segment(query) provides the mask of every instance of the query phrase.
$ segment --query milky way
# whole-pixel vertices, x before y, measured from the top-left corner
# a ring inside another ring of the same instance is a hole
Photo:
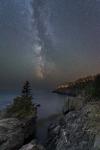
[[[98,38],[100,35],[99,28],[100,30],[100,18],[99,20],[100,13],[99,9],[98,9],[100,5],[99,1],[93,0],[76,0],[78,1],[70,0],[67,1],[65,0],[60,1],[56,0],[50,0],[52,1],[46,0],[34,0],[33,3],[33,13],[34,11],[33,19],[35,22],[37,33],[39,47],[41,47],[40,58],[38,55],[37,60],[38,60],[37,65],[38,70],[37,68],[38,73],[37,74],[42,78],[49,75],[53,75],[52,74],[59,76],[61,78],[65,78],[64,72],[66,74],[68,78],[72,77],[73,78],[78,75],[83,75],[97,72],[97,67],[94,67],[94,72],[92,69],[93,65],[94,66],[99,63],[95,61],[96,56],[94,57],[95,50],[96,48],[98,52],[100,46]],[[74,72],[75,76],[72,75]]]
[[[15,86],[21,81],[21,82],[28,79],[32,81],[35,86],[48,86],[57,84],[64,81],[71,81],[84,76],[100,72],[100,0],[0,0],[0,69],[1,67],[0,76],[0,82],[1,87],[8,87],[12,85]]]
[[[38,77],[42,79],[46,77],[52,70],[53,68],[54,70],[55,64],[54,65],[53,60],[50,60],[47,56],[47,52],[48,54],[49,49],[53,50],[51,38],[52,32],[52,30],[50,30],[49,23],[49,19],[50,15],[47,7],[46,6],[46,1],[36,0],[34,0],[32,4],[33,8],[33,26],[34,30],[33,31],[35,32],[33,44],[33,48],[35,57],[35,61],[36,73]]]

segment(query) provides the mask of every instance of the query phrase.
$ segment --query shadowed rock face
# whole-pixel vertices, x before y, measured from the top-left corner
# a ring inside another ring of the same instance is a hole
[[[97,133],[93,130],[93,126],[91,129],[91,125],[90,122],[91,122],[89,117],[91,113],[91,108],[89,111],[89,108],[83,108],[82,110],[69,112],[69,113],[62,117],[62,118],[59,122],[54,125],[50,126],[48,133],[47,150],[94,150],[96,146],[95,145],[96,141],[95,143],[96,137],[95,139]],[[100,139],[99,142],[100,144]]]
[[[0,120],[0,150],[18,150],[18,148],[19,148],[26,142],[27,142],[35,136],[36,126],[36,119],[34,118],[28,118],[22,121],[14,118],[7,118],[9,119],[4,119]]]

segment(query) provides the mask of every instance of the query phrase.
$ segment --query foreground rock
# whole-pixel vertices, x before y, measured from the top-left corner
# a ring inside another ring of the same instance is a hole
[[[67,114],[61,118],[59,122],[50,126],[48,132],[48,136],[47,149],[50,150],[96,150],[100,149],[100,104],[88,104],[88,105],[83,108],[83,109],[76,111],[72,111]]]
[[[25,143],[31,140],[35,137],[36,127],[36,119],[34,118],[28,118],[24,120],[19,120],[15,118],[7,118],[0,120],[0,150],[17,150]]]
[[[25,145],[20,149],[18,150],[45,150],[44,147],[38,144],[34,141],[30,142],[30,143]]]

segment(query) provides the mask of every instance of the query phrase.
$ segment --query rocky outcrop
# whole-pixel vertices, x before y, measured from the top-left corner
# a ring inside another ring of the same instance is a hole
[[[60,94],[66,94],[71,96],[75,96],[79,94],[81,93],[79,92],[82,92],[85,87],[89,86],[93,86],[93,84],[97,76],[99,76],[99,74],[96,74],[98,75],[84,77],[76,80],[72,82],[67,82],[69,83],[62,84],[56,87],[56,89],[52,92]]]
[[[36,141],[34,141],[30,142],[30,143],[25,145],[20,149],[18,150],[45,150],[44,147],[36,143]]]
[[[36,129],[36,118],[28,117],[30,118],[27,118],[23,120],[19,120],[15,118],[9,118],[1,119],[0,122],[0,150],[18,150],[18,148],[19,148],[25,143],[33,139],[35,135]]]
[[[67,114],[60,119],[56,124],[50,125],[49,129],[48,130],[48,137],[47,146],[47,150],[98,150],[100,147],[100,123],[99,118],[100,120],[100,103],[98,107],[98,111],[97,111],[97,107],[96,108],[93,104],[89,104],[80,110],[76,111],[72,111]],[[97,116],[96,110],[97,112],[99,111],[98,119]]]

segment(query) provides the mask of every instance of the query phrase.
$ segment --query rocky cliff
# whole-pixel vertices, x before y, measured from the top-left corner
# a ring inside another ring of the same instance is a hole
[[[47,146],[47,150],[99,150],[100,148],[100,103],[91,104],[89,103],[81,109],[76,111],[72,111],[67,114],[60,119],[57,123],[50,126],[48,130],[48,137]]]

